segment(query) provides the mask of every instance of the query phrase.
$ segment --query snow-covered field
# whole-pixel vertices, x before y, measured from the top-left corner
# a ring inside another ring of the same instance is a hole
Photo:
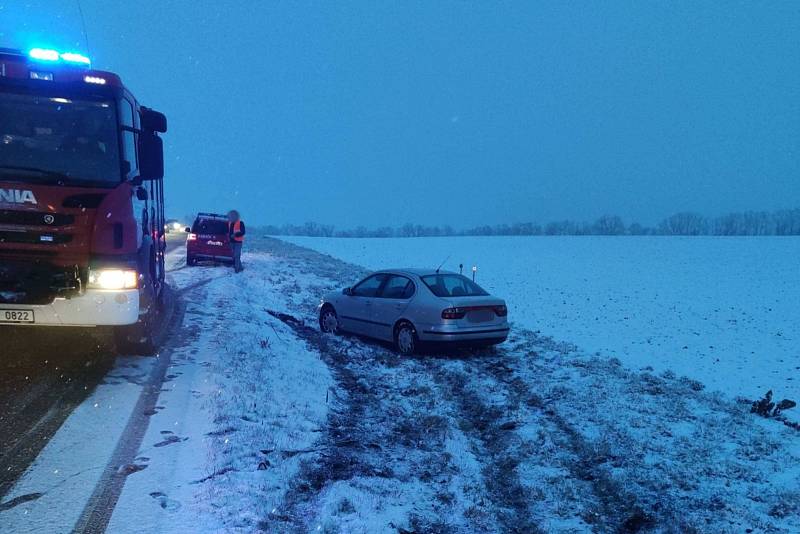
[[[656,372],[669,371],[690,377],[731,396],[760,397],[770,389],[780,398],[800,399],[800,238],[574,237],[463,237],[387,239],[281,238],[371,269],[403,266],[434,267],[449,257],[444,267],[457,271],[461,262],[467,274],[473,265],[478,265],[477,282],[507,300],[512,322],[605,357],[616,357],[633,369],[652,367]]]

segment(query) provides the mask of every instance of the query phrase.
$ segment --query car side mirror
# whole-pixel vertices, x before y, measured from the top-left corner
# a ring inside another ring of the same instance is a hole
[[[345,295],[350,296],[352,296],[353,293],[352,288],[348,287],[344,289],[343,289],[342,293]]]
[[[191,228],[189,227],[185,227],[184,229],[185,233],[191,233]]]

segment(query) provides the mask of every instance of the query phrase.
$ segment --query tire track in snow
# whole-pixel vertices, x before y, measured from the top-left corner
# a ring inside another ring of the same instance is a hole
[[[513,434],[503,427],[511,410],[506,392],[496,393],[499,384],[482,382],[479,390],[473,386],[475,376],[452,368],[443,357],[427,356],[424,369],[454,400],[458,408],[457,416],[472,442],[477,454],[483,463],[482,472],[485,486],[492,501],[494,513],[504,532],[536,534],[543,531],[536,517],[532,516],[529,504],[531,497],[529,489],[523,486],[516,471],[519,461],[515,454],[518,448]],[[486,393],[492,391],[492,397],[504,402],[489,402]]]
[[[449,453],[444,452],[448,421],[437,414],[431,414],[430,405],[436,402],[436,392],[425,387],[424,380],[412,380],[416,373],[400,369],[397,356],[381,347],[324,334],[288,314],[269,312],[291,327],[299,337],[318,350],[333,373],[337,383],[334,405],[330,409],[327,423],[315,452],[321,452],[305,462],[286,495],[284,509],[268,516],[261,526],[266,530],[284,531],[288,528],[301,532],[313,530],[318,522],[316,498],[330,485],[355,479],[383,479],[388,486],[401,487],[406,478],[415,478],[423,487],[423,495],[407,496],[421,500],[430,499],[428,507],[410,515],[408,525],[394,525],[399,529],[406,527],[413,532],[472,532],[487,531],[487,524],[478,510],[471,518],[469,509],[453,518],[451,503],[456,497],[453,493],[452,480],[460,474]],[[385,376],[392,369],[407,376],[405,380]]]
[[[682,532],[755,530],[782,531],[769,516],[781,519],[781,506],[794,496],[769,495],[769,473],[778,468],[780,457],[772,438],[757,431],[757,423],[735,404],[704,392],[698,383],[666,373],[663,377],[624,369],[617,360],[585,355],[574,347],[530,331],[516,329],[508,343],[495,355],[472,362],[476,369],[508,384],[513,393],[546,419],[562,446],[576,461],[564,463],[574,479],[587,482],[596,507],[587,519],[598,532]],[[773,499],[777,504],[763,506],[768,515],[756,516],[736,501],[744,492],[752,500]],[[759,467],[750,448],[773,450]],[[691,429],[691,440],[673,435],[674,427]],[[745,453],[724,447],[736,441]]]
[[[556,405],[547,402],[513,371],[512,365],[519,355],[510,354],[501,349],[498,354],[485,356],[468,362],[476,371],[492,377],[507,388],[506,394],[512,403],[524,405],[539,414],[529,414],[529,417],[539,415],[542,420],[537,421],[547,429],[551,439],[564,448],[566,459],[557,461],[557,465],[571,474],[572,478],[583,488],[591,491],[593,498],[583,498],[593,505],[592,509],[584,511],[582,519],[593,526],[594,530],[602,532],[636,532],[654,527],[653,515],[643,510],[635,495],[625,490],[623,486],[596,468],[598,460],[593,449],[558,411]],[[517,465],[524,462],[525,458],[515,458]],[[517,335],[526,336],[528,332],[518,330]]]
[[[196,332],[181,331],[179,336],[174,335],[181,327],[186,309],[185,302],[179,297],[186,295],[187,291],[201,288],[214,279],[208,278],[177,292],[171,292],[168,302],[170,320],[164,325],[162,345],[163,349],[154,357],[158,359],[145,383],[127,424],[117,443],[116,447],[79,519],[75,525],[74,532],[81,533],[100,533],[105,532],[125,483],[127,476],[138,469],[135,463],[142,441],[149,425],[150,414],[154,413],[171,361],[171,353],[178,347],[189,343],[196,336]]]

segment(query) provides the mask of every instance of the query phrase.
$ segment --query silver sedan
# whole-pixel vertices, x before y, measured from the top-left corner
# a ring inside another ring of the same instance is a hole
[[[392,269],[375,272],[351,287],[325,295],[319,306],[319,321],[322,331],[334,333],[345,331],[394,343],[401,354],[412,354],[421,342],[438,342],[492,345],[504,342],[509,334],[506,305],[504,300],[492,296],[467,277],[453,272],[417,269]]]

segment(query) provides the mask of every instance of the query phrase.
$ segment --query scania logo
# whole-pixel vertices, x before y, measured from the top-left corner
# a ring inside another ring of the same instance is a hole
[[[43,218],[44,222],[49,225],[51,224],[55,221],[55,217],[54,216],[50,214],[46,214]]]
[[[36,205],[37,201],[32,191],[28,190],[10,189],[0,189],[0,203],[10,203],[23,204],[27,203]]]

